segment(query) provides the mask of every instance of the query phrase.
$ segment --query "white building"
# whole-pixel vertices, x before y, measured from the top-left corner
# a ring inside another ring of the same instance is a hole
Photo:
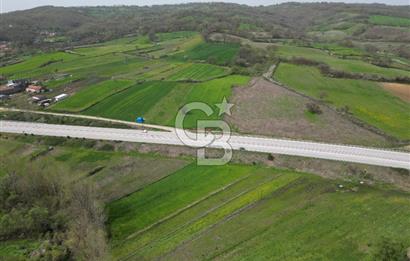
[[[54,98],[54,99],[56,102],[66,99],[68,96],[69,95],[64,93],[59,95],[55,97]]]

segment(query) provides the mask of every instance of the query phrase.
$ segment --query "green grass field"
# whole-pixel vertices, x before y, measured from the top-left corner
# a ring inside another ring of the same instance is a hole
[[[215,104],[221,103],[224,97],[230,97],[232,87],[246,85],[250,79],[248,76],[231,75],[226,77],[200,83],[184,83],[160,81],[149,81],[142,84],[137,84],[126,90],[111,96],[86,109],[83,113],[89,115],[99,116],[130,121],[134,121],[138,115],[145,117],[148,123],[174,126],[175,117],[180,108],[186,104],[192,102],[203,102],[211,106],[217,112],[209,117],[205,117],[205,114],[200,111],[193,111],[186,117],[184,126],[188,128],[195,128],[197,119],[219,119]]]
[[[331,182],[305,174],[267,168],[229,165],[222,167],[201,167],[189,166],[142,190],[108,205],[110,230],[113,237],[112,245],[114,258],[148,260],[161,257],[167,260],[196,259],[239,260],[257,260],[268,256],[276,260],[311,259],[323,260],[328,259],[346,260],[359,259],[371,260],[374,247],[383,236],[394,238],[409,244],[410,231],[407,227],[406,217],[410,212],[410,198],[408,194],[349,183],[345,183],[345,189],[337,189],[337,182]],[[386,219],[392,221],[385,224]]]
[[[223,67],[207,64],[203,64],[187,63],[182,66],[178,67],[174,70],[169,72],[165,75],[160,75],[157,77],[162,77],[170,81],[184,81],[188,80],[201,81],[209,80],[213,78],[224,76],[228,74],[228,69]]]
[[[345,59],[341,59],[334,56],[329,55],[324,51],[312,48],[301,47],[286,45],[281,45],[276,52],[278,56],[290,59],[294,57],[301,57],[324,63],[335,69],[348,72],[380,75],[389,78],[410,76],[410,72],[404,70],[389,68],[385,68],[370,64],[360,60]]]
[[[173,56],[172,55],[172,59],[176,59],[180,61],[212,61],[218,64],[226,64],[230,63],[237,54],[239,50],[239,44],[215,43],[207,43],[203,42],[203,43],[197,45],[191,49],[184,52],[179,53]]]
[[[326,101],[333,107],[340,108],[347,105],[353,115],[366,122],[382,130],[388,134],[401,139],[410,139],[410,123],[409,118],[410,104],[403,101],[387,92],[376,83],[367,81],[344,79],[338,79],[323,77],[316,68],[282,63],[277,70],[274,77],[279,81],[293,88],[298,91],[316,98],[319,98],[322,93],[326,93]]]
[[[369,21],[370,23],[378,25],[396,26],[405,27],[410,27],[410,19],[408,18],[401,17],[397,17],[378,15],[372,15],[371,17],[370,15]]]
[[[80,112],[97,103],[112,95],[125,89],[131,86],[133,82],[125,80],[109,80],[98,84],[87,87],[82,90],[78,93],[71,97],[58,103],[54,107],[53,105],[53,110],[71,112]]]
[[[51,64],[53,65],[58,63],[67,62],[74,60],[79,57],[73,54],[69,54],[62,52],[57,52],[53,53],[49,53],[39,54],[27,57],[24,57],[22,62],[4,67],[0,67],[0,74],[14,79],[23,78],[27,75],[29,71],[43,67],[49,67],[45,64],[52,62]]]
[[[156,106],[156,104],[160,99],[168,94],[178,83],[172,82],[152,81],[154,82],[148,82],[141,84],[137,84],[120,93],[111,96],[84,111],[84,114],[99,116],[129,121],[134,121],[136,117],[145,115],[152,107]]]

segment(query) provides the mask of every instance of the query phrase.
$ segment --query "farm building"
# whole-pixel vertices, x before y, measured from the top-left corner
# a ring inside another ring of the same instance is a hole
[[[26,88],[26,92],[31,93],[40,93],[45,91],[45,88],[41,86],[35,85],[30,85]]]
[[[55,97],[54,98],[54,99],[56,102],[66,99],[68,96],[69,95],[64,93],[59,95]]]
[[[24,91],[25,89],[28,85],[28,81],[24,80],[11,80],[5,85],[0,86],[0,94],[7,95],[13,94]]]

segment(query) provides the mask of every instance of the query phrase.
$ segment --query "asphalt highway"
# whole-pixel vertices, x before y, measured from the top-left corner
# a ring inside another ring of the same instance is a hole
[[[297,156],[338,161],[359,163],[389,167],[410,169],[410,153],[372,148],[311,142],[270,138],[234,135],[230,137],[229,144],[235,150],[240,150]],[[7,133],[22,134],[26,133],[35,135],[65,137],[93,139],[100,140],[122,141],[144,143],[176,145],[185,145],[177,135],[175,131],[147,131],[131,129],[102,128],[65,125],[47,124],[26,122],[8,121],[0,121],[0,132]],[[223,145],[221,141],[215,140],[209,147],[219,148]]]

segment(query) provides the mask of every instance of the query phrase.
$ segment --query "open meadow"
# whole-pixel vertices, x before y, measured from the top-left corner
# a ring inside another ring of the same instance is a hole
[[[322,99],[331,106],[338,109],[348,108],[348,112],[365,122],[372,125],[397,138],[406,140],[410,139],[410,123],[409,118],[410,104],[394,96],[385,90],[378,84],[373,82],[360,80],[330,78],[322,76],[317,68],[312,67],[281,63],[275,74],[275,79],[300,92],[318,99]]]

